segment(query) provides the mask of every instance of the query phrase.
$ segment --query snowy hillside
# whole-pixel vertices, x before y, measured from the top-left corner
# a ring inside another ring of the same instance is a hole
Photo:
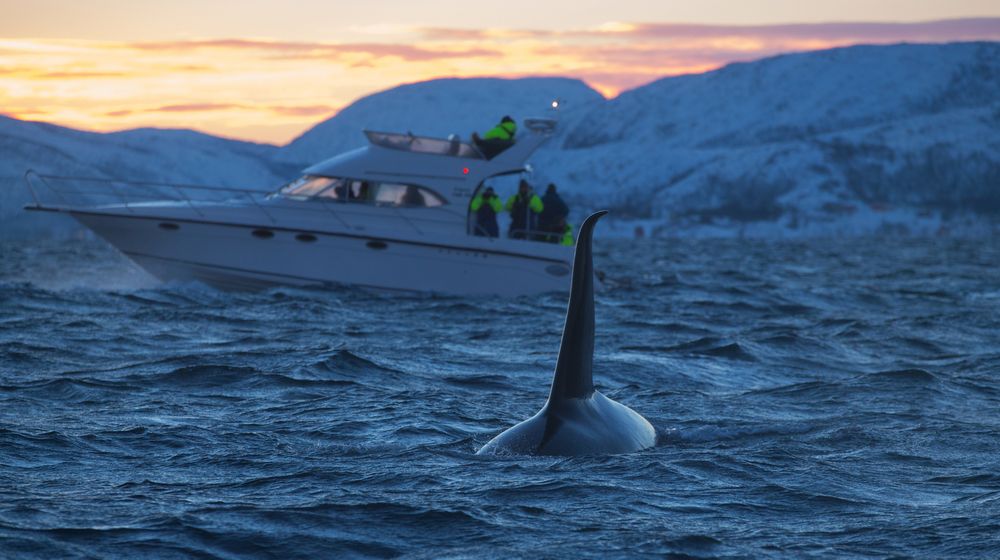
[[[274,161],[272,157],[277,147],[234,141],[186,130],[139,129],[107,134],[85,132],[42,123],[20,121],[0,116],[0,234],[36,228],[40,222],[49,225],[61,223],[56,217],[25,213],[20,209],[30,198],[21,178],[27,169],[49,174],[202,184],[251,188],[275,187],[296,173],[294,169]]]
[[[382,131],[409,131],[415,134],[444,137],[454,133],[465,139],[474,131],[482,133],[496,124],[503,115],[511,115],[519,121],[529,116],[544,116],[552,100],[558,98],[564,101],[564,111],[570,115],[583,111],[603,102],[604,98],[581,81],[561,78],[534,78],[512,79],[483,78],[479,79],[441,79],[401,86],[364,97],[338,113],[335,117],[319,124],[280,150],[278,158],[282,161],[308,165],[340,153],[367,144],[362,129]]]
[[[970,221],[988,227],[1000,218],[1000,43],[971,43],[942,45],[863,46],[775,57],[752,63],[734,64],[710,73],[664,79],[629,92],[598,107],[536,157],[541,181],[554,180],[589,205],[610,205],[618,216],[640,219],[665,234],[814,234],[884,230],[931,232]]]

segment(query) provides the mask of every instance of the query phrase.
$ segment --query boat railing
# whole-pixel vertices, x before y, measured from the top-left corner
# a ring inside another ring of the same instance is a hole
[[[268,193],[259,190],[177,183],[112,179],[42,174],[30,169],[24,173],[25,183],[31,194],[34,204],[28,207],[67,210],[75,210],[117,207],[133,214],[144,205],[153,203],[170,202],[187,206],[200,217],[205,217],[205,207],[198,207],[197,202],[247,201],[270,221],[275,220],[260,203]]]
[[[561,233],[538,230],[517,229],[515,230],[510,230],[506,236],[511,239],[537,242],[560,243],[565,234]],[[492,237],[488,231],[477,223],[472,223],[470,234],[485,237]]]
[[[23,177],[33,202],[26,207],[32,209],[111,212],[148,215],[148,206],[170,204],[187,207],[200,218],[211,219],[212,212],[235,204],[254,209],[265,223],[276,224],[275,211],[289,211],[311,213],[323,213],[330,216],[340,225],[350,230],[363,225],[355,212],[344,212],[343,204],[354,206],[365,202],[337,202],[321,196],[298,196],[292,200],[274,191],[177,183],[50,175],[28,170]],[[389,206],[395,217],[404,222],[418,234],[424,234],[421,227],[397,207]],[[421,217],[421,222],[453,223],[454,220],[436,214]]]

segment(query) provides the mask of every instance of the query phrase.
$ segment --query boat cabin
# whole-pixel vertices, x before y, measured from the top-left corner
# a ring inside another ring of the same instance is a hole
[[[525,119],[523,133],[507,149],[488,160],[473,143],[461,141],[454,135],[446,139],[387,132],[364,131],[369,145],[339,155],[307,168],[302,177],[282,187],[275,195],[287,200],[363,204],[371,208],[391,208],[398,212],[404,212],[407,220],[431,220],[438,223],[449,222],[466,233],[472,233],[470,225],[474,217],[470,211],[470,202],[489,178],[526,172],[526,159],[555,131],[555,121],[551,119]]]

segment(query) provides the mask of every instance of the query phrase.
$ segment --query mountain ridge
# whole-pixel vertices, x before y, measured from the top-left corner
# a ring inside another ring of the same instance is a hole
[[[618,214],[658,223],[652,228],[662,234],[740,234],[815,235],[838,231],[871,232],[884,228],[931,233],[963,213],[989,227],[1000,210],[1000,195],[989,189],[1000,166],[1000,101],[987,93],[1000,90],[1000,42],[972,42],[932,45],[859,46],[776,56],[750,63],[737,63],[706,74],[666,78],[626,93],[590,111],[572,130],[564,131],[560,147],[547,146],[542,180],[569,184],[586,193],[587,202],[617,208]]]

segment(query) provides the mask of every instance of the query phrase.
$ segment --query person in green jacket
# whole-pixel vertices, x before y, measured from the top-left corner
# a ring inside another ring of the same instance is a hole
[[[563,221],[564,226],[564,230],[562,238],[560,240],[560,244],[564,246],[573,246],[575,242],[573,231],[574,231],[572,224],[569,223],[564,220]]]
[[[542,201],[533,191],[532,187],[526,180],[522,179],[519,184],[519,189],[517,194],[511,196],[506,203],[506,210],[512,215],[508,233],[509,237],[517,239],[525,239],[529,237],[529,232],[537,230],[537,216],[544,208]]]
[[[517,127],[516,126],[516,122],[509,116],[504,116],[499,124],[490,130],[484,135],[484,139],[498,139],[513,142]]]
[[[515,121],[509,116],[504,116],[500,123],[485,133],[481,139],[475,132],[472,136],[473,141],[477,147],[487,159],[491,159],[508,148],[513,145],[517,127]]]
[[[499,233],[498,223],[496,218],[497,214],[503,211],[503,205],[499,198],[495,193],[492,187],[486,187],[483,193],[476,195],[472,200],[470,206],[471,211],[476,214],[476,222],[473,234],[477,236],[498,237]]]

